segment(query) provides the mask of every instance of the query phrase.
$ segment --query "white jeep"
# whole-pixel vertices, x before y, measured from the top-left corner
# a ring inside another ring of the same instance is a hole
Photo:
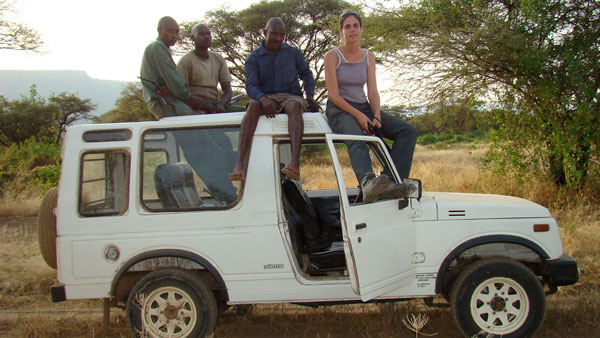
[[[226,306],[271,303],[289,303],[309,305],[390,301],[421,297],[428,303],[439,294],[447,299],[458,326],[467,338],[485,332],[490,336],[529,337],[536,333],[544,319],[545,295],[556,292],[558,286],[576,283],[580,274],[575,261],[564,253],[557,224],[546,208],[524,199],[495,195],[423,192],[419,180],[404,180],[419,187],[411,197],[363,203],[348,157],[344,140],[363,140],[368,143],[376,171],[391,170],[391,179],[400,182],[384,143],[376,137],[333,134],[322,113],[304,113],[304,137],[302,146],[301,181],[286,179],[279,169],[290,160],[290,148],[286,115],[260,119],[251,147],[245,182],[233,184],[226,178],[234,166],[242,113],[165,118],[158,122],[80,125],[69,128],[64,141],[59,188],[50,190],[42,204],[39,218],[40,244],[46,262],[57,269],[59,284],[51,288],[52,300],[105,298],[105,304],[125,307],[132,334],[137,337],[201,337],[210,335],[215,328],[218,311]]]

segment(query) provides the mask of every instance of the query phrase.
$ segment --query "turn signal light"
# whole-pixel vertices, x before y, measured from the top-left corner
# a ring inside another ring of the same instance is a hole
[[[534,232],[545,232],[549,231],[549,224],[534,224],[533,228]]]

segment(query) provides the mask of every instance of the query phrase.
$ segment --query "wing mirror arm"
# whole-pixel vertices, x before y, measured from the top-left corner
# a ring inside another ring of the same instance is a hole
[[[417,179],[410,178],[406,178],[401,181],[403,182],[401,183],[415,186],[416,188],[412,193],[407,196],[409,198],[416,198],[419,202],[422,196],[422,184],[421,180]]]

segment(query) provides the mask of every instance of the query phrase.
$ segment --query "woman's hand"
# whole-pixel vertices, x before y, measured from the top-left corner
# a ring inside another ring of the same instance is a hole
[[[378,117],[374,117],[374,119],[373,119],[371,124],[376,128],[379,129],[382,127],[381,119]]]
[[[355,117],[360,126],[365,132],[366,134],[370,134],[369,129],[369,125],[373,124],[372,123],[370,119],[365,115],[361,113],[356,117]]]

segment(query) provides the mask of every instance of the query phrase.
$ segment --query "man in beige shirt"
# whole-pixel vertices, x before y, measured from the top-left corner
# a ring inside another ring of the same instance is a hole
[[[189,96],[196,104],[193,108],[194,114],[208,114],[238,111],[245,111],[245,107],[229,105],[232,95],[231,76],[224,58],[218,54],[208,50],[211,45],[212,39],[210,29],[205,25],[199,24],[193,27],[191,38],[196,48],[189,52],[180,59],[177,66],[177,71],[181,76],[184,83],[188,85],[190,91]],[[212,196],[228,204],[233,203],[238,195],[236,189],[228,179],[228,173],[233,169],[237,154],[233,149],[232,142],[223,129],[219,128],[209,128],[207,129],[182,131],[181,142],[185,157]],[[218,86],[220,84],[223,94],[219,100]]]
[[[231,78],[226,62],[221,55],[208,50],[211,45],[212,39],[210,28],[203,24],[198,24],[192,28],[191,40],[194,42],[195,49],[189,52],[182,57],[177,65],[177,69],[184,81],[190,88],[190,97],[199,100],[201,107],[193,110],[197,113],[205,114],[229,112],[236,112],[245,111],[245,107],[232,105],[228,105],[232,97]],[[220,84],[223,94],[219,100],[217,84]]]

